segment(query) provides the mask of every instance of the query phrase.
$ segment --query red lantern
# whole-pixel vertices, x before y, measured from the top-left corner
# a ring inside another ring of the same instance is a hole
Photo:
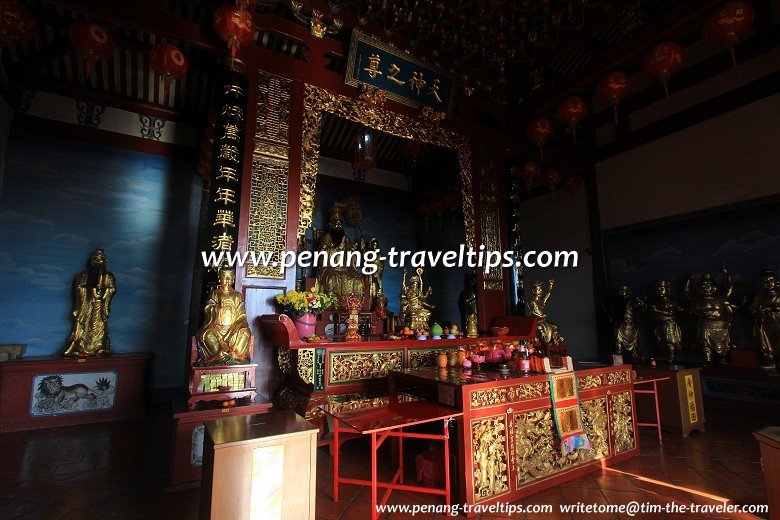
[[[555,167],[551,167],[544,171],[543,181],[547,186],[551,192],[554,191],[561,181],[562,176],[559,170]]]
[[[28,41],[33,36],[36,25],[35,20],[30,12],[22,3],[17,0],[0,0],[0,53],[6,42],[10,40],[22,42]]]
[[[536,162],[528,161],[520,166],[518,173],[519,177],[524,181],[527,191],[530,192],[534,184],[541,176],[541,170],[539,165]]]
[[[90,76],[93,60],[109,59],[113,54],[116,44],[110,32],[100,25],[93,22],[83,21],[76,21],[71,24],[69,32],[69,38],[72,46],[80,53],[85,55],[84,62],[85,74],[88,79]]]
[[[562,183],[563,187],[569,191],[574,191],[581,186],[582,180],[580,176],[576,175],[571,175],[563,179]]]
[[[623,72],[615,71],[608,74],[601,79],[597,86],[597,95],[602,102],[609,103],[613,106],[615,124],[618,124],[618,117],[617,108],[620,101],[629,91],[630,85],[628,76]]]
[[[543,160],[543,148],[546,142],[554,133],[554,125],[550,120],[544,117],[538,117],[530,123],[527,129],[527,133],[530,139],[536,143],[540,150],[540,160]]]
[[[724,43],[729,50],[732,60],[734,66],[736,66],[736,60],[734,51],[734,47],[741,37],[749,31],[752,26],[754,19],[754,11],[752,7],[749,3],[741,1],[733,1],[725,4],[712,13],[705,24],[704,31],[705,38],[717,43]]]
[[[558,118],[563,122],[569,125],[572,132],[574,142],[576,143],[576,126],[587,114],[587,104],[581,97],[573,96],[563,100],[558,107],[557,114]]]
[[[663,85],[666,97],[668,98],[668,81],[672,73],[681,66],[683,59],[683,50],[677,43],[671,42],[664,42],[651,49],[645,56],[643,62],[643,69],[645,73],[660,80]]]
[[[160,103],[164,103],[169,92],[171,83],[185,76],[188,69],[188,63],[182,52],[175,46],[168,44],[158,44],[151,49],[149,60],[152,67],[157,73],[161,75],[164,83],[164,96]]]
[[[216,31],[220,38],[226,41],[233,57],[235,57],[237,52],[241,45],[248,45],[252,40],[255,33],[255,26],[253,18],[241,8],[237,7],[233,4],[223,4],[216,12],[214,16],[214,26]]]

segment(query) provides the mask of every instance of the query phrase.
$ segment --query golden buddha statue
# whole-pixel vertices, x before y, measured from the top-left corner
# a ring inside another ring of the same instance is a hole
[[[548,280],[548,287],[546,295],[543,290],[541,281],[536,280],[532,283],[531,296],[527,304],[529,314],[538,318],[537,327],[537,338],[542,346],[553,346],[560,345],[564,342],[564,338],[560,336],[557,325],[547,319],[545,312],[545,308],[554,286],[554,280]]]
[[[72,315],[75,320],[74,326],[64,353],[65,357],[89,357],[110,355],[111,351],[108,327],[111,300],[116,291],[115,276],[107,270],[107,260],[103,249],[96,249],[91,255],[87,269],[79,273],[74,281],[75,299]]]
[[[766,271],[761,278],[763,289],[763,293],[757,294],[751,306],[751,312],[755,319],[755,332],[759,337],[764,357],[764,362],[768,364],[780,363],[780,290],[778,290],[777,276],[771,271]]]
[[[399,316],[401,325],[409,327],[414,330],[421,329],[427,329],[430,316],[434,306],[424,301],[429,297],[432,292],[430,285],[424,292],[422,289],[423,284],[422,279],[423,268],[417,268],[416,274],[411,276],[407,287],[406,279],[407,271],[403,269],[402,288],[400,295],[400,311]]]
[[[681,332],[676,320],[676,314],[683,310],[669,295],[670,285],[669,280],[661,279],[656,281],[654,287],[655,293],[649,307],[653,329],[653,335],[656,348],[659,352],[665,352],[667,362],[672,363],[676,355],[681,349]]]
[[[198,333],[197,339],[203,358],[203,362],[207,365],[226,365],[241,364],[250,362],[251,350],[253,346],[253,337],[247,322],[244,303],[242,294],[233,288],[235,280],[235,273],[229,269],[221,269],[218,274],[219,285],[210,292],[205,308],[205,322]]]
[[[692,291],[693,281],[698,277],[697,273],[690,275],[686,282],[684,290],[686,297],[691,301],[691,309],[698,319],[696,344],[704,353],[708,364],[712,362],[713,354],[717,355],[721,364],[725,364],[727,355],[731,348],[730,330],[733,313],[735,306],[728,300],[733,291],[732,279],[729,272],[724,266],[722,270],[726,280],[727,288],[723,298],[717,295],[718,290],[711,275],[707,274],[703,277],[698,294],[694,295]]]
[[[330,208],[328,230],[321,236],[318,247],[318,251],[324,251],[327,255],[327,264],[319,268],[317,280],[322,292],[329,294],[337,298],[342,296],[346,297],[351,294],[358,295],[362,298],[364,294],[364,278],[349,261],[349,252],[353,251],[353,244],[343,229],[344,209],[344,204],[336,203]]]

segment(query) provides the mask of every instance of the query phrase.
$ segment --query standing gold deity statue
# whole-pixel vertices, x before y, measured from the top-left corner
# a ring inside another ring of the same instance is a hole
[[[633,358],[638,358],[638,327],[635,318],[635,314],[637,310],[644,310],[645,306],[645,302],[641,299],[632,303],[630,296],[630,288],[627,284],[623,284],[618,289],[616,298],[613,301],[611,311],[608,315],[613,326],[614,333],[613,338],[613,347],[616,354],[621,355],[626,354]]]
[[[548,287],[546,295],[543,290],[541,281],[536,280],[533,282],[531,290],[531,297],[527,303],[527,306],[529,314],[538,318],[537,327],[537,338],[542,346],[555,346],[560,345],[564,342],[564,338],[560,335],[557,325],[547,319],[545,312],[545,308],[554,286],[554,280],[548,280]]]
[[[467,337],[472,338],[478,337],[478,326],[477,299],[475,285],[475,274],[470,274],[464,278],[464,290],[461,295],[462,313],[462,319],[465,324],[465,332]]]
[[[221,269],[218,274],[219,285],[210,292],[205,308],[205,322],[198,333],[197,339],[203,358],[203,363],[207,365],[229,365],[249,363],[253,344],[253,336],[248,326],[242,293],[234,289],[235,275],[231,269]]]
[[[670,294],[670,284],[668,280],[660,279],[655,282],[654,287],[655,292],[649,308],[653,325],[653,335],[657,352],[666,352],[666,360],[671,364],[674,360],[675,356],[681,349],[681,333],[675,317],[682,309],[672,298]]]
[[[765,364],[777,363],[780,368],[780,292],[777,277],[773,271],[766,271],[761,277],[763,292],[756,295],[751,307],[751,311],[755,319],[755,332],[759,337]]]
[[[79,273],[74,281],[75,299],[72,315],[74,319],[74,326],[64,353],[65,357],[88,357],[109,355],[111,351],[108,326],[111,300],[116,291],[115,276],[107,270],[107,260],[103,249],[96,249],[91,255],[87,269]]]
[[[400,295],[400,311],[399,316],[401,325],[409,327],[414,330],[419,329],[427,329],[430,316],[434,306],[426,302],[432,291],[429,286],[424,292],[422,278],[423,268],[417,268],[416,273],[410,277],[408,287],[406,281],[406,269],[403,270],[402,285],[402,289]]]
[[[703,277],[698,294],[694,295],[692,291],[693,281],[699,276],[695,274],[690,275],[685,284],[685,294],[691,303],[691,310],[698,319],[697,330],[697,345],[704,353],[708,364],[712,362],[713,354],[717,355],[721,364],[725,364],[727,355],[731,348],[730,330],[733,313],[735,307],[729,300],[733,290],[732,280],[729,272],[724,266],[722,270],[726,280],[727,288],[723,298],[717,295],[718,290],[711,275],[707,274]]]
[[[384,296],[383,283],[384,261],[380,259],[381,253],[379,240],[376,236],[369,240],[368,247],[368,251],[376,251],[377,256],[375,264],[376,266],[376,271],[370,275],[370,295],[372,308],[375,308],[380,301]]]
[[[343,228],[345,205],[340,203],[334,203],[329,212],[328,230],[321,236],[317,249],[326,253],[327,257],[327,265],[319,267],[318,280],[321,292],[332,295],[337,298],[343,296],[358,295],[362,298],[364,294],[364,278],[349,261],[349,252],[353,251],[353,245]]]

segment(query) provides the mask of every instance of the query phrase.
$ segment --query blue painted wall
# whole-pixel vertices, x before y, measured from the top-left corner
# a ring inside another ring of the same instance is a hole
[[[152,386],[159,388],[183,385],[192,271],[194,263],[201,182],[186,161],[13,129],[8,145],[7,162],[0,198],[0,343],[28,343],[27,355],[50,355],[61,351],[71,331],[72,280],[85,266],[91,251],[99,247],[105,248],[109,270],[115,274],[117,283],[109,326],[114,352],[153,351]]]

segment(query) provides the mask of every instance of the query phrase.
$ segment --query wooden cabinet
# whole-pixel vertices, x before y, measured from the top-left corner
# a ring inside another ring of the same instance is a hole
[[[768,502],[769,512],[771,520],[780,520],[780,427],[776,426],[771,426],[760,429],[753,434],[759,443],[761,452],[761,464],[765,479]]]
[[[317,428],[290,410],[216,420],[205,423],[206,436],[203,457],[203,476],[201,486],[201,519],[261,520],[303,520],[314,519],[315,509]]]
[[[661,381],[657,382],[659,409],[662,429],[677,435],[686,436],[693,430],[705,431],[705,418],[701,387],[699,368],[682,368],[678,369],[658,368],[643,368],[636,368],[637,377],[648,379],[668,377],[668,381]],[[655,408],[652,395],[642,394],[636,396],[638,421],[644,423],[656,423]]]

